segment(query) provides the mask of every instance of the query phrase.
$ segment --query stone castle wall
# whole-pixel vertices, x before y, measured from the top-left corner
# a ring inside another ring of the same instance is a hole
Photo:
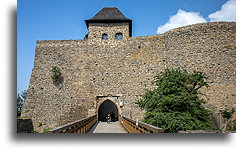
[[[124,107],[119,109],[121,113],[134,119],[142,119],[144,112],[134,103],[140,99],[139,95],[144,93],[144,89],[150,89],[155,87],[152,83],[154,76],[167,68],[172,68],[176,67],[183,68],[189,71],[198,70],[203,72],[208,76],[209,88],[204,88],[200,91],[206,95],[199,96],[207,101],[205,106],[210,109],[217,115],[220,109],[229,108],[234,108],[235,88],[234,84],[235,80],[234,64],[235,56],[235,23],[218,22],[210,23],[196,24],[172,30],[163,34],[157,35],[138,37],[128,37],[122,40],[108,40],[106,41],[90,39],[80,40],[38,41],[37,43],[34,67],[31,78],[27,94],[27,99],[24,106],[22,116],[24,118],[31,118],[36,130],[41,130],[45,128],[53,128],[88,116],[92,114],[96,113],[100,98],[108,97],[117,103],[118,99],[122,99],[124,103]],[[52,66],[58,66],[61,70],[63,78],[63,82],[58,85],[53,84],[50,70]]]

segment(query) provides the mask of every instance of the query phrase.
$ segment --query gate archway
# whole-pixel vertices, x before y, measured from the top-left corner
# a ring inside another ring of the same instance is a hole
[[[108,99],[109,100],[106,100],[102,103],[101,104],[98,109],[98,120],[101,121],[107,121],[106,117],[107,117],[108,114],[112,115],[111,116],[111,121],[118,121],[119,116],[118,118],[118,116],[119,112],[118,114],[118,109],[115,103],[112,101]]]

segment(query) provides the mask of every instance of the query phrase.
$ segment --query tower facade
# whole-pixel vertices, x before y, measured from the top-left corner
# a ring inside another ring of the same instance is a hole
[[[99,40],[97,41],[104,40],[119,40],[126,39],[132,36],[132,20],[127,18],[122,14],[120,10],[115,7],[106,7],[99,11],[93,18],[86,20],[85,21],[88,29],[88,33],[87,38],[91,40]]]

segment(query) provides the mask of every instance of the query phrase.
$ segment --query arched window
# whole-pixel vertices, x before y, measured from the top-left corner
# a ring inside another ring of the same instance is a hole
[[[123,37],[122,33],[116,33],[116,40],[121,40]]]
[[[102,40],[108,40],[108,35],[105,33],[103,33],[102,36]]]

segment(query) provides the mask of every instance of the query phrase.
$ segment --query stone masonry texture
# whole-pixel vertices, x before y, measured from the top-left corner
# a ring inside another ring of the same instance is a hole
[[[120,114],[131,117],[134,120],[143,118],[144,112],[135,103],[145,91],[145,89],[151,89],[155,87],[152,83],[154,76],[168,68],[181,68],[191,72],[195,70],[204,72],[208,78],[209,87],[200,89],[202,95],[198,96],[206,101],[205,107],[211,110],[218,122],[223,122],[220,116],[219,111],[226,108],[230,109],[234,108],[235,92],[235,22],[212,22],[187,26],[175,29],[162,34],[138,37],[129,37],[128,33],[129,29],[127,24],[91,24],[88,29],[89,33],[88,38],[81,40],[59,40],[37,41],[34,65],[27,94],[27,96],[22,113],[22,118],[30,118],[33,122],[34,129],[39,131],[48,128],[54,128],[62,125],[91,115],[97,113],[100,98],[109,98],[116,103],[121,99],[124,105],[122,108],[118,108]],[[53,66],[59,67],[62,73],[63,81],[59,84],[55,84],[51,78],[52,72],[50,71]],[[123,40],[115,40],[115,33],[123,33]],[[108,33],[109,40],[101,40],[102,33]]]

